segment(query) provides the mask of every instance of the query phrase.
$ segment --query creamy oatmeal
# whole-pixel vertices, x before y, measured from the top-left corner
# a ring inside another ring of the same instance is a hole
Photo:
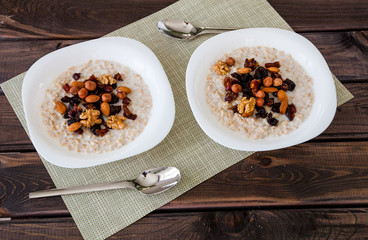
[[[151,113],[152,105],[152,99],[148,87],[140,75],[136,73],[131,69],[116,62],[101,60],[90,60],[89,62],[76,66],[71,67],[61,74],[49,87],[45,92],[45,96],[41,108],[43,122],[47,128],[48,133],[61,145],[67,150],[86,153],[101,153],[116,150],[122,147],[135,139],[143,130],[146,126]]]
[[[273,48],[259,46],[238,49],[226,54],[211,67],[211,71],[206,80],[206,95],[207,101],[212,111],[218,118],[221,123],[233,131],[254,139],[260,139],[288,134],[298,128],[301,124],[309,115],[314,101],[313,82],[311,78],[301,66],[288,54]],[[253,105],[254,110],[250,109]]]

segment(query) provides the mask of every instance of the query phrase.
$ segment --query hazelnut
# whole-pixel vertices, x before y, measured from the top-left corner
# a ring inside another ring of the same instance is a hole
[[[119,92],[123,92],[128,94],[129,93],[131,92],[131,89],[127,87],[123,86],[119,86],[121,87],[118,87],[117,91]]]
[[[94,81],[86,81],[84,85],[85,85],[85,88],[89,91],[94,91],[96,89],[97,85]]]
[[[107,93],[104,93],[101,97],[102,101],[105,102],[110,102],[112,97],[111,98],[111,94]]]
[[[81,88],[78,92],[79,97],[82,99],[86,98],[88,96],[88,92],[86,88]]]
[[[235,63],[235,59],[231,57],[230,57],[225,61],[228,66],[233,66]]]
[[[264,80],[263,78],[263,85],[267,87],[271,86],[273,82],[272,78],[268,76],[268,78],[267,76]]]
[[[260,107],[264,105],[264,99],[262,98],[257,98],[256,100],[256,104],[259,108]]]
[[[119,99],[123,99],[127,97],[127,94],[124,92],[119,92],[118,91],[117,96]]]
[[[237,93],[241,92],[242,90],[242,88],[240,84],[233,84],[231,87],[232,92]]]
[[[79,88],[76,86],[74,86],[70,88],[69,92],[73,95],[74,95],[78,94]]]
[[[282,79],[278,78],[275,78],[273,81],[273,85],[277,87],[277,86],[281,86],[283,82]]]
[[[257,91],[258,92],[254,95],[258,98],[264,98],[265,96],[265,92],[261,90]]]

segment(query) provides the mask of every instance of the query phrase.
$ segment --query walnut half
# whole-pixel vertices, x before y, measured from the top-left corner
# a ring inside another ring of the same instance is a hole
[[[89,128],[96,124],[101,124],[103,120],[99,119],[100,112],[101,111],[92,109],[88,109],[80,115],[80,119],[84,119],[80,121],[83,126]]]
[[[240,104],[239,102],[237,109],[238,107],[238,112],[244,117],[248,117],[252,115],[254,111],[256,102],[256,99],[253,97],[252,96],[249,100],[245,97],[241,99]]]
[[[124,121],[127,119],[123,116],[113,115],[112,117],[111,115],[106,123],[109,128],[116,129],[123,129],[125,126]]]

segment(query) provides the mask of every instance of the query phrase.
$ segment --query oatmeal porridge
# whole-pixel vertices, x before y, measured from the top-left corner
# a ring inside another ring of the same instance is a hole
[[[43,122],[47,128],[48,134],[52,137],[61,145],[70,151],[86,153],[101,153],[116,150],[133,141],[143,130],[146,126],[151,113],[152,105],[152,99],[148,87],[140,75],[136,73],[131,69],[118,63],[113,61],[97,60],[90,60],[89,62],[76,66],[71,67],[61,74],[49,87],[45,92],[45,96],[41,108]]]
[[[260,139],[284,135],[296,130],[309,115],[314,101],[313,85],[313,81],[303,68],[288,54],[273,48],[259,46],[236,49],[231,52],[226,54],[213,65],[206,81],[206,98],[211,110],[217,117],[222,124],[233,131],[254,139]]]

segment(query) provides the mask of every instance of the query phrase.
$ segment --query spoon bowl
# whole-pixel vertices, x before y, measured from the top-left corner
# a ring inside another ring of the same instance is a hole
[[[56,196],[88,192],[127,188],[137,190],[144,194],[149,195],[161,193],[175,186],[179,182],[181,177],[180,172],[177,168],[173,167],[159,167],[147,170],[142,173],[134,180],[127,180],[115,182],[94,184],[87,185],[67,188],[57,189],[52,189],[34,192],[29,194],[29,198],[35,198]]]

